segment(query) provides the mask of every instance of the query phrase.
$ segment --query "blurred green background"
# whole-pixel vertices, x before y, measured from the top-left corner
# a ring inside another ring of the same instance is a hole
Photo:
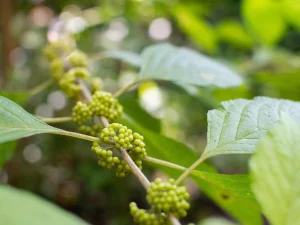
[[[138,69],[124,62],[101,58],[101,52],[118,49],[139,53],[147,46],[154,43],[168,42],[181,46],[186,46],[213,57],[237,71],[245,79],[245,85],[236,88],[220,89],[212,87],[199,88],[176,85],[164,82],[144,82],[139,88],[122,96],[122,101],[137,99],[142,107],[154,117],[160,120],[160,133],[184,143],[200,154],[205,146],[207,126],[206,119],[207,111],[217,107],[220,101],[239,98],[252,98],[259,95],[296,100],[300,98],[300,31],[300,0],[202,0],[92,0],[62,0],[58,1],[44,0],[0,0],[1,47],[0,88],[25,93],[15,96],[17,103],[22,104],[26,91],[50,78],[49,66],[42,53],[42,49],[48,42],[56,39],[61,30],[71,33],[76,39],[79,48],[90,56],[90,66],[93,76],[101,76],[105,90],[113,92],[133,80]],[[132,224],[128,211],[128,203],[135,200],[141,207],[146,206],[143,189],[132,175],[125,179],[116,178],[114,173],[99,167],[88,143],[64,137],[45,135],[41,135],[20,140],[17,144],[17,154],[1,169],[0,182],[10,184],[19,188],[29,190],[76,214],[92,224],[97,225]],[[34,114],[45,117],[69,116],[74,102],[68,98],[54,86],[47,90],[34,96],[24,103],[25,109]],[[197,222],[209,216],[228,216],[199,190],[192,182],[188,184],[193,200],[192,207],[185,222]],[[247,172],[247,156],[229,156],[217,156],[209,161],[216,166],[219,172],[231,174]],[[162,176],[161,172],[155,170],[145,164],[145,172],[149,177]],[[65,124],[58,126],[68,130],[76,130],[73,124]]]

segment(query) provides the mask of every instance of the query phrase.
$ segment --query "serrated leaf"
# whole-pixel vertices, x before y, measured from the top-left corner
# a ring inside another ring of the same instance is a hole
[[[110,58],[120,60],[125,62],[131,65],[136,67],[140,67],[141,63],[141,56],[136,53],[128,51],[120,50],[109,50],[111,51],[106,51],[102,54],[104,58]]]
[[[297,122],[285,115],[284,115],[281,121],[272,128],[257,145],[256,151],[250,162],[250,168],[253,180],[252,183],[252,187],[257,199],[261,205],[264,214],[273,225],[299,225],[300,223],[300,169],[299,165],[300,159],[300,127]]]
[[[286,29],[286,23],[281,13],[281,8],[280,1],[266,0],[243,0],[242,7],[242,14],[246,23],[247,27],[256,39],[262,43],[266,45],[273,45],[277,43],[283,36]]]
[[[42,225],[40,224],[47,225],[59,224],[68,225],[89,225],[79,218],[56,206],[28,192],[19,190],[5,185],[1,185],[0,188],[0,212],[1,224],[6,225]]]
[[[279,121],[281,112],[285,112],[297,121],[300,122],[300,103],[292,101],[262,97],[257,97],[252,100],[240,99],[223,102],[221,109],[211,110],[208,113],[208,124],[207,145],[202,157],[206,158],[222,154],[248,154],[253,153],[257,142],[277,121]]]
[[[50,126],[39,120],[27,112],[21,107],[10,100],[1,96],[0,97],[0,143],[17,139],[29,136],[36,134],[45,133],[57,133],[61,130]]]
[[[249,186],[248,177],[245,175],[230,175],[214,174],[215,169],[203,162],[197,169],[202,170],[193,175],[195,181],[203,192],[214,201],[222,208],[244,224],[247,225],[262,225],[259,206],[253,198]],[[121,122],[134,130],[143,134],[147,148],[148,155],[157,158],[171,162],[185,167],[189,167],[194,162],[198,159],[198,155],[185,145],[181,143],[151,131],[137,123],[132,115],[125,115]],[[163,167],[158,167],[160,168],[171,177],[177,177],[182,173],[173,169]]]
[[[14,141],[12,142],[8,142],[0,144],[0,170],[2,166],[3,167],[6,162],[7,161],[12,158],[14,151],[15,153],[16,146],[16,142]]]
[[[140,80],[154,79],[159,80],[166,80],[184,84],[189,84],[201,86],[208,86],[213,85],[219,87],[223,87],[237,86],[242,83],[242,79],[237,74],[221,64],[211,59],[206,56],[184,47],[178,47],[168,44],[158,44],[146,48],[142,53],[142,57],[141,70],[138,76]]]

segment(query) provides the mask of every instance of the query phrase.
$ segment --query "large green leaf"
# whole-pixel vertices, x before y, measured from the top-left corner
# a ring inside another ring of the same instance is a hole
[[[125,62],[133,66],[138,67],[141,65],[141,57],[136,53],[128,51],[120,50],[109,50],[111,51],[106,51],[102,53],[102,56],[105,58],[110,58],[120,60]]]
[[[253,179],[252,186],[254,192],[263,209],[263,212],[272,225],[299,225],[300,223],[300,169],[299,165],[300,159],[300,125],[295,121],[284,114],[281,121],[264,136],[257,146],[256,151],[251,160],[250,167]]]
[[[8,142],[0,144],[0,168],[4,165],[6,161],[8,161],[12,157],[14,152],[16,148],[16,142],[14,141],[12,142]]]
[[[1,224],[6,225],[52,225],[56,224],[71,225],[89,225],[79,218],[56,206],[28,192],[23,191],[4,185],[0,186],[0,212]]]
[[[61,130],[50,126],[44,123],[33,116],[27,112],[21,107],[10,100],[1,96],[0,97],[0,143],[8,141],[14,140],[36,134],[45,133],[57,133]]]
[[[283,4],[281,8],[285,17],[285,18],[289,23],[293,25],[300,30],[300,16],[299,18],[300,12],[300,1],[298,0],[281,0],[282,4]]]
[[[247,26],[257,40],[266,45],[273,45],[277,43],[281,38],[284,34],[286,27],[286,23],[281,13],[281,8],[280,1],[266,0],[243,0],[242,9],[242,13]]]
[[[252,100],[240,99],[224,102],[222,104],[222,109],[212,110],[208,112],[208,124],[207,145],[202,157],[205,158],[221,154],[236,154],[245,153],[249,154],[253,152],[257,142],[280,118],[280,112],[286,112],[297,121],[300,122],[300,103],[292,101],[276,99],[264,97],[257,97]]]
[[[184,84],[189,84],[201,86],[208,86],[212,85],[220,87],[227,87],[240,85],[242,83],[242,79],[235,73],[221,64],[211,59],[206,56],[189,49],[188,48],[178,47],[168,44],[158,44],[146,48],[142,53],[142,57],[141,70],[139,74],[139,79],[144,80],[150,79],[166,80]]]
[[[199,186],[201,190],[227,212],[246,225],[261,225],[260,209],[253,197],[249,187],[248,177],[245,175],[234,175],[232,176],[228,175],[214,174],[216,170],[204,163],[202,163],[197,169],[202,171],[193,172],[194,179]],[[183,144],[154,132],[153,132],[142,126],[134,120],[134,111],[132,111],[130,115],[126,114],[123,118],[121,122],[134,130],[143,134],[147,148],[148,155],[157,158],[171,162],[185,167],[189,167],[194,162],[198,159],[198,155],[196,154],[189,148]],[[165,167],[159,167],[171,177],[175,177],[179,176],[181,172]]]

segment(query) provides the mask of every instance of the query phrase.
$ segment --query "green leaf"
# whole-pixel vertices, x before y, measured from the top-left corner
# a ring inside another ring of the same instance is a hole
[[[125,100],[120,100],[120,102],[123,107],[124,116],[126,117],[125,113],[126,114],[129,115],[138,123],[150,130],[159,133],[161,129],[161,124],[160,120],[153,117],[146,111],[140,107],[139,102],[134,99],[123,99]]]
[[[242,7],[242,13],[247,26],[252,33],[255,38],[262,43],[266,45],[273,45],[277,43],[283,36],[286,29],[286,23],[281,13],[281,8],[280,1],[266,0],[243,0]]]
[[[213,85],[219,87],[227,87],[240,85],[242,83],[242,79],[238,75],[221,64],[201,54],[187,48],[178,47],[168,44],[158,44],[146,48],[142,53],[142,59],[141,70],[139,74],[139,79],[141,80],[154,79],[171,81],[183,84],[189,84],[201,86],[208,86]]]
[[[141,63],[141,59],[140,55],[137,54],[133,52],[121,50],[109,50],[111,51],[107,51],[103,52],[102,56],[105,58],[110,58],[123,61],[131,65],[136,67],[140,67]]]
[[[261,205],[264,214],[273,225],[300,225],[300,188],[300,169],[299,165],[300,159],[300,127],[298,123],[290,118],[286,115],[283,115],[281,121],[269,131],[267,133],[257,146],[256,151],[250,162],[250,166],[251,174],[253,179],[252,183],[252,187],[257,199]]]
[[[300,16],[299,18],[300,12],[300,1],[298,0],[282,0],[282,4],[283,4],[281,8],[285,17],[285,18],[289,23],[293,25],[300,30]]]
[[[88,225],[86,222],[62,209],[59,208],[51,203],[44,200],[28,192],[19,190],[5,185],[1,185],[0,188],[0,212],[1,224],[10,225],[42,225],[40,224],[47,225],[59,224],[68,225]]]
[[[178,4],[178,5],[171,10],[171,11],[177,22],[182,31],[186,33],[189,38],[196,43],[199,47],[204,49],[207,52],[212,53],[216,51],[218,47],[218,43],[217,36],[214,31],[213,27],[202,18],[201,17],[197,17],[189,8],[182,4]]]
[[[8,142],[0,144],[0,168],[3,167],[6,162],[7,161],[11,159],[16,148],[16,142]]]
[[[230,221],[221,217],[210,217],[212,218],[208,218],[200,222],[198,225],[237,225],[237,224]]]
[[[233,175],[232,177],[229,175],[213,174],[216,170],[205,163],[202,163],[197,169],[206,172],[196,172],[193,174],[195,181],[199,186],[201,190],[227,212],[246,225],[261,225],[260,209],[256,202],[252,197],[247,176],[243,175]],[[121,122],[130,127],[135,131],[143,134],[147,148],[148,155],[157,158],[171,162],[185,167],[189,167],[194,162],[198,159],[198,155],[185,145],[181,143],[151,131],[137,123],[131,115],[126,115]],[[182,173],[165,167],[159,167],[171,177],[177,177]]]
[[[253,153],[257,142],[280,118],[280,113],[285,112],[297,121],[300,121],[300,103],[292,101],[276,99],[264,97],[257,97],[252,100],[240,99],[224,102],[222,104],[222,109],[210,110],[208,113],[208,124],[207,145],[202,157],[206,158],[222,154],[239,154],[244,153],[248,154]]]
[[[0,96],[2,96],[9,99],[14,102],[20,105],[24,104],[26,101],[30,96],[29,92],[14,92],[4,91],[0,91]]]
[[[10,100],[1,96],[0,97],[0,143],[4,142],[18,139],[36,134],[45,133],[57,133],[61,130],[50,126],[44,123],[33,116],[27,112],[21,107]]]

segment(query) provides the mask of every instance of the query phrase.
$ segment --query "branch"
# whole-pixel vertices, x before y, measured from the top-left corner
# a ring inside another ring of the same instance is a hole
[[[132,172],[137,178],[147,191],[148,187],[149,189],[150,183],[150,182],[140,169],[136,165],[128,154],[126,150],[127,149],[121,148],[121,152],[122,158],[126,161],[130,168]],[[86,100],[90,101],[92,98],[90,91],[89,91],[84,82],[80,79],[79,78],[78,82],[81,88],[82,92],[82,94]],[[172,224],[173,225],[180,225],[180,223],[178,219],[171,214],[169,216],[170,221]],[[101,116],[100,119],[101,123],[102,121],[103,126],[108,127],[109,125],[109,123],[107,119],[103,116]]]

